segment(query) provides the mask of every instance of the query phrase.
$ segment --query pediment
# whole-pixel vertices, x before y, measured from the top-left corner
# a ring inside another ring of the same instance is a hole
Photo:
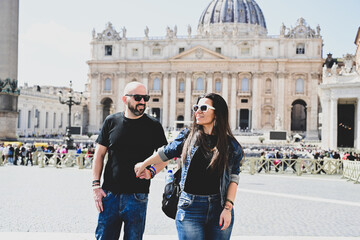
[[[170,59],[170,61],[183,60],[228,60],[228,58],[223,55],[213,51],[201,46],[196,46],[175,56]]]

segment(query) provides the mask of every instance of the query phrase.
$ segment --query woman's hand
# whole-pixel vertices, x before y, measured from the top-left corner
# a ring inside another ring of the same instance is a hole
[[[144,173],[146,166],[144,162],[140,162],[138,163],[134,166],[134,170],[137,177],[145,175],[144,174]]]
[[[232,218],[231,214],[231,210],[230,209],[226,209],[224,208],[220,216],[219,226],[222,226],[221,230],[224,230],[228,228],[231,222],[231,218]]]

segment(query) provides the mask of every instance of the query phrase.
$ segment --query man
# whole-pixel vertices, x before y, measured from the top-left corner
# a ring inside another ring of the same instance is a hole
[[[134,170],[135,164],[142,161],[152,155],[155,150],[167,143],[163,128],[158,121],[144,113],[149,96],[144,85],[137,82],[132,82],[126,85],[122,99],[125,106],[125,111],[108,116],[105,120],[101,131],[96,141],[97,143],[94,157],[93,174],[93,191],[95,203],[99,214],[98,224],[95,235],[97,239],[119,239],[122,223],[124,223],[124,239],[136,240],[141,239],[145,228],[145,222],[150,180],[145,180],[153,176],[164,168],[167,163],[162,163],[152,167],[149,171],[145,171],[147,175],[137,179]],[[104,162],[105,153],[108,153],[108,161],[105,167],[103,187],[100,187],[100,180]]]

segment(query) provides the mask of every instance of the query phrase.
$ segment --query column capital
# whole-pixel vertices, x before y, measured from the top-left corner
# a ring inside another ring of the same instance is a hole
[[[289,73],[283,72],[276,72],[275,75],[277,78],[287,78],[289,75]]]
[[[221,73],[223,77],[228,77],[228,76],[230,72],[228,71],[222,71]]]
[[[233,78],[237,78],[238,76],[238,72],[231,72],[232,79]]]
[[[116,72],[115,75],[116,73],[116,77],[125,77],[126,75],[126,73],[124,72]]]
[[[251,73],[253,74],[253,78],[258,78],[262,77],[263,73],[263,72],[258,71],[256,72]]]
[[[177,72],[176,71],[172,71],[171,73],[170,71],[171,77],[172,78],[176,78],[177,74]]]
[[[191,77],[193,73],[194,72],[185,72],[186,79],[187,78],[191,78]]]
[[[209,78],[213,77],[214,73],[215,72],[206,72],[206,77]]]

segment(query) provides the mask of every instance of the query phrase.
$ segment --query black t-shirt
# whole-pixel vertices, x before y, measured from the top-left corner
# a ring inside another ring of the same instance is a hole
[[[132,119],[126,118],[122,112],[120,113],[112,114],[105,119],[102,129],[96,141],[98,143],[108,148],[108,161],[105,168],[104,177],[103,189],[108,190],[114,193],[149,193],[150,180],[137,179],[134,170],[134,165],[139,162],[143,161],[147,158],[152,155],[155,150],[167,144],[167,141],[161,124],[153,118],[145,114],[140,119]]]
[[[212,158],[213,154],[207,152],[200,147],[199,148],[191,160],[191,163],[188,171],[184,188],[184,191],[191,194],[200,195],[205,195],[218,194],[220,190],[220,177],[223,175],[219,173],[218,169],[213,169],[208,167]],[[217,137],[213,135],[206,135],[208,145],[211,149],[216,146]]]

